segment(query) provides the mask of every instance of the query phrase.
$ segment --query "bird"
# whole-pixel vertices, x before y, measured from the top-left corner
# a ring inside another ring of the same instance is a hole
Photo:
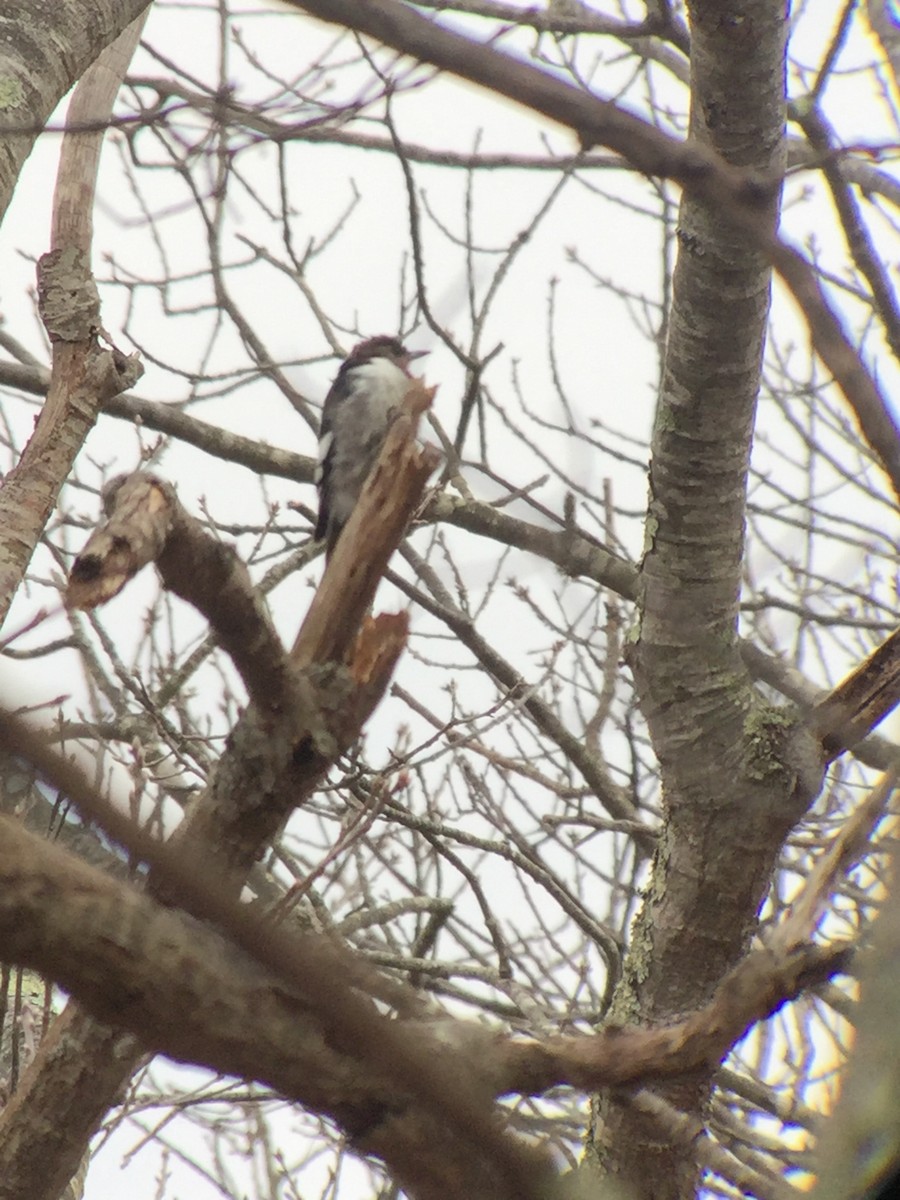
[[[410,386],[410,363],[428,352],[408,350],[396,336],[379,335],[359,342],[341,365],[323,404],[315,480],[319,501],[315,540],[326,538],[326,561],[331,557],[338,539],[354,508],[382,447],[394,413],[402,402]]]

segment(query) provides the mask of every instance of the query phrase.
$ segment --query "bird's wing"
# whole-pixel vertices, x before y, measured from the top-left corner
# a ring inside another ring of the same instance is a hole
[[[329,479],[332,465],[334,436],[333,429],[333,414],[339,399],[331,388],[323,406],[318,446],[317,461],[314,473],[314,481],[318,491],[319,505],[314,539],[319,540],[326,535],[329,517],[327,500]]]

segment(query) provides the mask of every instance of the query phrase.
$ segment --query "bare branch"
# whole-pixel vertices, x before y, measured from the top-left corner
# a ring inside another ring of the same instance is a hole
[[[51,250],[39,263],[38,282],[42,316],[53,346],[53,363],[47,398],[35,430],[17,466],[5,479],[0,496],[0,524],[6,544],[0,576],[0,624],[4,619],[16,587],[68,473],[103,401],[133,385],[143,372],[135,356],[127,359],[117,351],[101,350],[97,337],[101,329],[98,292],[89,268],[94,191],[102,134],[72,134],[66,137],[58,174]],[[105,53],[79,84],[71,103],[78,113],[106,121],[144,21],[140,17]]]
[[[799,253],[773,236],[767,213],[773,184],[724,163],[716,154],[693,140],[681,143],[609,101],[598,99],[490,46],[483,46],[425,19],[394,0],[373,0],[362,7],[348,0],[288,0],[317,17],[364,32],[397,49],[495,91],[573,130],[585,149],[600,144],[620,153],[645,175],[674,180],[696,198],[727,214],[770,259],[805,314],[816,350],[842,390],[896,493],[900,497],[900,434],[881,389],[865,369],[823,293],[809,265]]]

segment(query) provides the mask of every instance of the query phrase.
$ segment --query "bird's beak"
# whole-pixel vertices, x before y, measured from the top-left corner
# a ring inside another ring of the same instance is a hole
[[[430,353],[430,350],[418,350],[414,351],[408,352],[407,356],[409,360],[412,360],[420,358]]]

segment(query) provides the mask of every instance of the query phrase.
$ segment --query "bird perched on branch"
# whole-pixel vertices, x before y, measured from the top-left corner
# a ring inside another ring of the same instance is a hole
[[[358,500],[365,482],[375,463],[389,428],[392,416],[403,400],[410,385],[410,363],[428,351],[408,351],[396,337],[380,335],[359,343],[341,366],[324,402],[315,480],[319,496],[319,509],[315,533],[316,539],[326,537],[326,559],[330,556]]]

